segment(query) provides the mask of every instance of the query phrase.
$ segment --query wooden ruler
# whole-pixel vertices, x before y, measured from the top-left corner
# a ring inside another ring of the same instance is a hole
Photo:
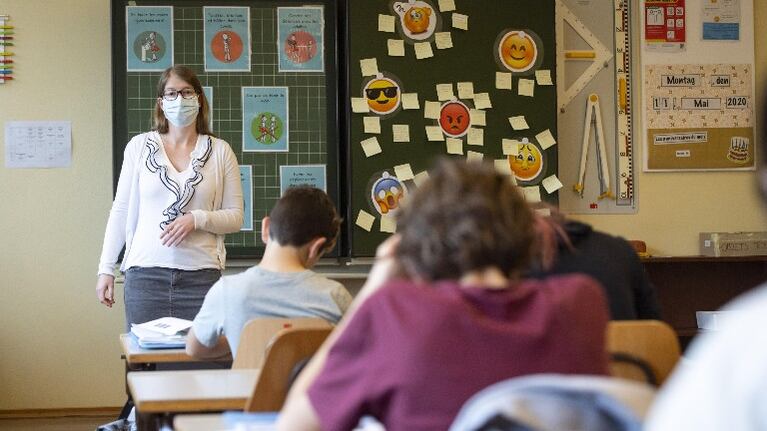
[[[614,0],[615,10],[615,62],[617,102],[617,131],[616,150],[617,166],[616,205],[635,207],[634,174],[632,123],[631,47],[630,18],[630,0]]]

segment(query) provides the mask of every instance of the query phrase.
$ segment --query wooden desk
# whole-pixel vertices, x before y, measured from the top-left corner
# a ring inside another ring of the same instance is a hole
[[[186,354],[185,349],[144,349],[138,346],[136,339],[129,334],[120,334],[119,338],[122,348],[124,357],[127,363],[131,365],[138,364],[149,364],[179,362],[193,362],[198,360]]]

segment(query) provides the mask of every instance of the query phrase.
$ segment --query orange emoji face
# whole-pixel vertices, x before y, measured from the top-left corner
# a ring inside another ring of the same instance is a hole
[[[541,173],[543,166],[542,159],[542,155],[538,147],[524,140],[518,147],[517,155],[513,154],[509,156],[509,160],[510,166],[516,178],[522,181],[532,181]]]
[[[403,17],[403,21],[405,26],[411,33],[416,34],[422,33],[428,30],[432,11],[430,7],[412,7],[406,11]]]
[[[498,52],[500,60],[506,68],[513,72],[525,72],[534,66],[538,56],[538,49],[535,41],[530,34],[520,31],[510,31],[502,37],[498,47]]]
[[[398,84],[391,79],[379,77],[372,80],[367,84],[364,90],[364,94],[367,100],[368,105],[371,111],[377,114],[384,115],[393,112],[398,108],[400,101],[400,90]]]

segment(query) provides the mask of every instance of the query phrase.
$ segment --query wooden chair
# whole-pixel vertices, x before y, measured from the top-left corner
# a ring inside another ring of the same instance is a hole
[[[659,386],[663,384],[679,360],[681,355],[678,337],[674,330],[665,322],[654,320],[636,320],[632,321],[613,321],[608,324],[606,340],[607,350],[612,356],[610,367],[610,372],[612,376],[647,382]]]
[[[264,412],[279,411],[285,402],[292,374],[296,365],[311,357],[319,348],[331,332],[333,328],[329,326],[324,328],[312,327],[297,327],[285,328],[275,335],[266,352],[254,390],[245,406],[245,412]]]
[[[308,318],[256,318],[247,322],[241,333],[239,345],[232,366],[233,369],[252,369],[261,368],[265,353],[270,343],[277,334],[282,330],[286,328],[332,328],[331,324],[325,320],[320,318]]]

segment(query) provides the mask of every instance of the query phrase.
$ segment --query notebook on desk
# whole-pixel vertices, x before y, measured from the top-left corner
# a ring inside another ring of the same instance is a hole
[[[171,317],[165,317],[140,324],[133,324],[131,327],[131,334],[137,341],[138,346],[145,349],[170,349],[185,348],[186,336],[189,329],[192,325],[192,321],[188,320]]]

